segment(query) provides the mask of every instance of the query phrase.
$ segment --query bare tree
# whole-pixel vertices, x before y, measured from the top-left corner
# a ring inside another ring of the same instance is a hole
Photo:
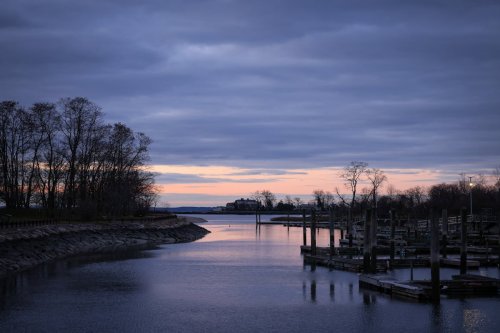
[[[65,157],[67,164],[67,172],[64,193],[66,201],[66,206],[69,208],[76,206],[77,184],[77,180],[78,170],[82,167],[81,164],[88,160],[87,154],[92,151],[89,148],[89,144],[93,139],[93,135],[95,135],[95,128],[101,120],[102,114],[100,107],[87,99],[82,97],[68,98],[59,100],[59,105],[62,111],[62,132],[64,139],[64,144],[66,148]]]
[[[418,206],[421,205],[424,200],[425,195],[426,191],[423,187],[419,186],[417,186],[406,190],[405,193],[410,199],[414,206]]]
[[[293,200],[296,208],[298,209],[303,204],[303,200],[299,197],[295,197]]]
[[[334,195],[330,192],[329,191],[325,191],[324,200],[325,208],[333,207],[335,200],[335,199]]]
[[[347,231],[350,237],[349,246],[352,247],[352,214],[356,200],[357,187],[361,177],[365,172],[367,168],[368,164],[365,162],[356,161],[352,161],[349,165],[345,167],[339,176],[344,182],[345,188],[349,190],[351,194],[351,198],[348,204],[348,220]],[[341,195],[339,190],[337,187],[336,190],[337,194],[343,203],[347,204],[347,202],[343,195]]]
[[[27,124],[27,113],[16,101],[5,101],[0,103],[0,162],[1,174],[2,196],[7,208],[17,208],[23,205],[23,197],[27,170],[25,161],[28,159],[30,133]]]
[[[264,206],[269,210],[273,208],[276,201],[276,197],[275,196],[271,191],[267,190],[262,190],[261,193],[262,197],[263,195]]]
[[[325,192],[322,190],[318,190],[318,189],[313,191],[313,195],[315,203],[315,206],[319,208],[320,210],[324,210],[325,206]]]
[[[57,107],[51,103],[36,103],[27,111],[14,101],[0,101],[0,199],[4,201],[8,208],[29,207],[31,202],[36,202],[52,213],[57,207],[79,208],[81,212],[101,212],[124,215],[133,212],[145,212],[157,199],[153,174],[146,169],[146,163],[149,159],[148,148],[152,140],[143,133],[135,133],[124,124],[104,125],[102,121],[102,114],[99,107],[84,97],[61,99]]]
[[[386,190],[387,195],[393,199],[401,192],[392,184],[388,184]]]
[[[371,191],[373,207],[376,211],[377,205],[377,192],[380,187],[386,180],[387,182],[387,177],[383,172],[382,170],[375,168],[371,168],[373,169],[367,169],[366,172],[367,177],[370,182],[372,186]]]
[[[258,207],[261,207],[263,205],[264,197],[260,191],[254,191],[250,196],[250,198],[256,201],[258,205]]]
[[[332,206],[334,202],[334,197],[331,192],[322,190],[314,190],[313,192],[313,196],[315,201],[315,205],[321,210],[324,210]]]
[[[493,176],[494,186],[496,186],[499,190],[500,188],[500,165],[496,167],[493,172]]]

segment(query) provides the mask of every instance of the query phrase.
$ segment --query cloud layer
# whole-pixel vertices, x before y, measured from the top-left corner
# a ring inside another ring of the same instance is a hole
[[[496,1],[230,1],[114,1],[6,0],[0,6],[0,99],[15,99],[25,104],[69,96],[85,96],[102,106],[109,121],[122,121],[152,137],[154,141],[151,151],[153,164],[225,165],[256,170],[255,174],[280,175],[279,170],[344,166],[351,160],[363,160],[382,168],[421,168],[463,171],[491,168],[500,163],[500,15],[500,4]],[[167,181],[186,176],[164,175]],[[196,183],[207,179],[189,179]]]

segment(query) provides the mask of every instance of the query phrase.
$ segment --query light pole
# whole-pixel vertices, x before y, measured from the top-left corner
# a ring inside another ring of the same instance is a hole
[[[473,214],[472,197],[472,186],[473,188],[472,178],[473,177],[469,176],[469,180],[470,194],[470,213],[472,217]]]

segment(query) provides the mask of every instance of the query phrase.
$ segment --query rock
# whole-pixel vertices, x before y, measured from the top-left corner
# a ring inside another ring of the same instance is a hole
[[[101,224],[94,223],[63,225],[53,225],[13,230],[0,230],[0,277],[6,274],[29,268],[41,263],[68,256],[121,248],[146,244],[185,242],[191,241],[201,238],[209,232],[205,229],[191,223],[183,222],[179,223],[156,221],[155,222],[141,223],[136,222],[130,223],[125,222],[121,223]]]

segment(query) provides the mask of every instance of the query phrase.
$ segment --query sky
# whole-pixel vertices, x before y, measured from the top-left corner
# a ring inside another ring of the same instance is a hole
[[[2,0],[0,4],[0,100],[16,100],[25,106],[42,101],[54,102],[64,97],[84,96],[102,107],[107,122],[122,122],[152,138],[150,169],[158,174],[156,180],[161,196],[159,204],[201,206],[221,205],[266,188],[281,197],[287,194],[309,200],[314,189],[345,191],[338,172],[352,161],[364,161],[386,172],[389,183],[398,189],[456,181],[461,173],[472,175],[491,172],[500,162],[500,2],[487,0],[381,1],[216,0],[212,1],[126,0]]]

